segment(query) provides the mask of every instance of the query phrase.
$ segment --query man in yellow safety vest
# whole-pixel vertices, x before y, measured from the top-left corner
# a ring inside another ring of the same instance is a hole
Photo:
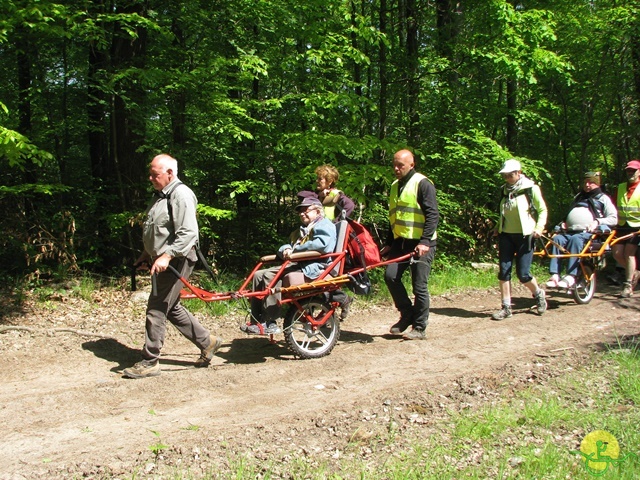
[[[618,219],[617,236],[620,237],[640,230],[640,160],[632,160],[627,163],[625,170],[627,181],[618,185],[615,198],[618,211]],[[625,277],[620,297],[627,298],[632,296],[634,287],[640,274],[635,271],[638,267],[636,255],[640,241],[640,234],[614,244],[612,251],[614,257],[618,264],[625,268]]]
[[[414,255],[411,260],[389,264],[385,272],[385,281],[400,315],[400,320],[391,327],[390,333],[411,340],[426,339],[425,330],[428,324],[430,297],[428,289],[428,281],[436,248],[436,231],[439,219],[439,214],[435,187],[427,177],[415,171],[414,155],[411,151],[404,149],[394,154],[393,167],[396,179],[391,186],[389,205],[390,232],[387,244],[380,253],[389,259],[397,258],[413,251]],[[402,282],[402,275],[410,267],[414,299],[412,303]],[[402,335],[411,326],[411,331]]]

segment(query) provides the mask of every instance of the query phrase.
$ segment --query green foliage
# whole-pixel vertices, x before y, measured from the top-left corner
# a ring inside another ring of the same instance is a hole
[[[603,390],[601,374],[615,383],[617,377],[627,368],[637,373],[638,357],[633,349],[621,348],[610,354],[600,352],[593,356],[593,364],[570,370],[542,385],[534,385],[512,395],[498,389],[499,399],[479,401],[457,411],[443,412],[443,416],[431,416],[428,424],[421,425],[413,439],[404,434],[401,439],[395,430],[383,431],[362,445],[352,440],[345,454],[329,462],[320,460],[310,464],[306,458],[286,460],[272,455],[256,460],[243,454],[231,454],[227,460],[229,467],[226,472],[216,471],[210,477],[251,479],[257,476],[267,478],[276,477],[322,479],[366,478],[373,479],[468,478],[472,479],[501,478],[590,479],[596,476],[587,471],[577,450],[583,438],[593,430],[604,430],[612,434],[620,444],[620,463],[608,465],[607,471],[602,471],[598,478],[632,480],[640,467],[638,420],[638,412],[632,408],[623,413],[616,411],[615,405],[633,405],[632,398],[619,392]],[[363,459],[349,453],[367,451]],[[176,478],[188,478],[188,472],[177,473]],[[481,389],[483,380],[478,378],[478,384],[471,386]],[[588,380],[598,374],[593,383]]]
[[[550,224],[560,220],[584,170],[602,170],[609,186],[622,180],[622,167],[639,149],[637,38],[638,6],[633,2],[464,2],[452,2],[448,12],[429,4],[408,13],[406,3],[381,11],[379,3],[260,1],[232,0],[213,9],[198,2],[129,2],[113,4],[44,1],[33,3],[5,2],[5,15],[0,21],[0,41],[4,54],[0,60],[0,209],[13,238],[0,244],[3,269],[14,273],[52,270],[55,261],[72,270],[77,265],[99,271],[117,270],[140,252],[139,217],[147,198],[146,164],[153,155],[164,150],[179,159],[181,176],[198,195],[202,241],[223,269],[248,268],[258,256],[274,249],[297,223],[290,213],[298,191],[313,188],[315,167],[329,162],[341,171],[339,187],[360,204],[355,214],[370,226],[385,232],[388,188],[392,180],[391,157],[401,147],[415,150],[419,170],[435,181],[441,210],[438,250],[450,260],[484,259],[492,255],[485,242],[496,212],[493,204],[499,164],[510,156],[522,160],[526,174],[540,184],[550,209]],[[64,218],[76,230],[64,238]],[[43,238],[49,238],[45,256],[38,253]]]
[[[157,439],[157,441],[148,447],[154,455],[156,459],[157,461],[157,459],[161,453],[169,447],[169,446],[163,443],[162,442],[160,438],[160,433],[156,431],[152,430],[150,430],[154,435]]]
[[[54,160],[53,155],[39,148],[28,140],[28,138],[15,131],[6,128],[0,125],[0,158],[4,157],[7,161],[10,168],[14,168],[20,171],[24,171],[28,162],[40,168],[47,162]],[[0,104],[7,114],[6,105]]]

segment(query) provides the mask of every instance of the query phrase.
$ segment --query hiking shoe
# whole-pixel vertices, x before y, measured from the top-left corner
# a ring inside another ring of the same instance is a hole
[[[128,368],[123,371],[123,376],[130,378],[137,379],[156,376],[160,375],[161,371],[160,365],[158,360],[153,361],[147,360],[142,360],[134,365],[133,367]]]
[[[403,339],[408,340],[422,340],[426,339],[426,335],[425,330],[418,329],[414,327],[411,331],[403,335]]]
[[[241,330],[246,333],[263,335],[264,334],[277,334],[282,332],[276,323],[274,322],[268,325],[265,323],[258,324],[256,323],[241,326]]]
[[[558,274],[553,274],[546,283],[546,287],[549,288],[554,288],[558,287],[558,282],[560,281],[559,276]]]
[[[196,368],[200,368],[207,367],[210,363],[215,353],[218,351],[222,344],[223,340],[219,337],[210,336],[210,345],[205,349],[201,350],[201,356],[196,360],[195,365]]]
[[[242,331],[249,334],[263,334],[266,327],[266,324],[262,323],[263,324],[252,323],[250,324],[244,324],[240,326],[241,331]]]
[[[390,334],[395,335],[402,335],[402,334],[410,325],[410,323],[407,323],[401,319],[397,323],[392,326],[390,330]]]
[[[344,302],[340,305],[341,309],[339,320],[341,321],[345,320],[348,316],[350,311],[350,307],[354,299],[352,296],[347,296]]]
[[[267,334],[277,334],[281,333],[281,330],[277,324],[277,323],[274,322],[269,324],[264,328],[264,333]]]
[[[575,285],[575,277],[571,275],[566,275],[564,278],[557,283],[557,287],[561,289],[569,289]]]
[[[505,320],[503,319],[510,318],[512,315],[512,311],[510,305],[503,304],[501,309],[493,314],[492,315],[492,319],[498,321]]]
[[[547,309],[547,304],[545,291],[541,289],[539,289],[537,293],[533,296],[536,301],[536,306],[538,310],[538,314],[541,315],[545,313]],[[575,284],[575,279],[573,281]]]
[[[623,288],[620,294],[620,297],[625,298],[629,298],[633,295],[633,291],[632,287],[631,282],[624,282],[623,284]]]

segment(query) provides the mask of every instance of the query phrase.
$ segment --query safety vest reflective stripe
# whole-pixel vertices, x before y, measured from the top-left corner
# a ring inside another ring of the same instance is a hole
[[[626,183],[623,183],[618,186],[617,202],[618,210],[618,224],[623,225],[626,223],[633,227],[640,227],[640,186],[637,186],[630,199],[627,198],[627,189]]]
[[[416,172],[409,180],[405,186],[399,197],[398,194],[398,182],[397,180],[392,184],[390,196],[390,201],[389,218],[395,238],[420,239],[424,229],[426,219],[417,201],[417,196],[420,182],[427,177]],[[432,238],[436,238],[435,232]]]

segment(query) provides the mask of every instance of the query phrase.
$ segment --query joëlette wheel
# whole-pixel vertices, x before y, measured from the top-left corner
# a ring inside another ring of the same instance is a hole
[[[331,309],[331,305],[323,299],[317,298],[312,298],[301,303],[301,310],[292,305],[289,309],[284,320],[284,335],[289,346],[296,355],[306,359],[322,357],[329,354],[335,346],[339,338],[340,332],[340,323],[333,313],[322,326],[314,328],[306,317],[308,315],[317,320],[322,319]]]
[[[594,295],[596,287],[597,281],[597,276],[596,272],[593,272],[589,280],[585,278],[584,274],[580,271],[576,278],[576,283],[573,290],[573,296],[576,303],[581,304],[586,304],[590,302]]]

